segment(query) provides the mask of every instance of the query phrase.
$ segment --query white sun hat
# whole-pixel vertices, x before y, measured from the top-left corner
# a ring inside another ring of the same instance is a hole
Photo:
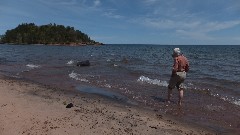
[[[174,48],[172,56],[174,57],[177,56],[181,55],[181,52],[179,48]]]

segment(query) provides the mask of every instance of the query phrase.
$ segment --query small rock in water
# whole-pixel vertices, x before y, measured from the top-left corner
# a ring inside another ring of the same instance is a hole
[[[78,62],[77,61],[77,66],[90,66],[90,64],[89,60],[84,61]]]
[[[66,108],[70,108],[74,106],[72,105],[74,104],[70,103],[66,106]]]

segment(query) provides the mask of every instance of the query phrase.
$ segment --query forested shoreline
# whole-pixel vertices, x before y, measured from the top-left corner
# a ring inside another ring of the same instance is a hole
[[[75,30],[75,28],[73,27],[68,26],[66,27],[62,25],[50,24],[38,26],[33,23],[24,23],[19,25],[15,28],[11,30],[7,30],[5,34],[0,36],[0,43],[7,44],[37,44],[58,45],[98,45],[102,44],[91,39],[88,35],[84,33],[79,30]]]

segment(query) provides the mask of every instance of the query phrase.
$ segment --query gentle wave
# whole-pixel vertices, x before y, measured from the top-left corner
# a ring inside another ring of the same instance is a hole
[[[240,106],[240,99],[236,99],[235,97],[225,96],[222,95],[217,93],[215,94],[211,93],[210,95],[214,97],[216,97],[227,102]]]
[[[89,84],[89,80],[88,80],[84,78],[80,78],[80,74],[74,73],[74,71],[71,71],[73,72],[69,74],[69,77],[78,81],[84,82],[88,82]]]
[[[165,81],[163,81],[156,79],[151,79],[147,77],[143,76],[140,76],[138,80],[136,81],[140,82],[144,82],[155,85],[167,87],[168,85],[169,84]]]
[[[236,105],[240,106],[240,100],[238,101],[237,101],[232,102]]]
[[[26,66],[32,69],[37,68],[41,67],[39,66],[41,65],[28,64]]]
[[[75,61],[71,60],[66,63],[67,65],[71,65],[75,63],[73,62]]]

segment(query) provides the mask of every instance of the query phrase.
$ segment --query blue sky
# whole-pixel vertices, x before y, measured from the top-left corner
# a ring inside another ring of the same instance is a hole
[[[192,44],[196,45],[201,44],[223,44],[227,45],[229,44],[240,45],[240,0],[0,0],[0,34],[4,34],[6,30],[15,28],[18,24],[25,23],[34,23],[38,25],[53,23],[74,27],[89,35],[93,40],[109,44],[115,43],[120,44],[139,44],[185,44],[187,45]]]

